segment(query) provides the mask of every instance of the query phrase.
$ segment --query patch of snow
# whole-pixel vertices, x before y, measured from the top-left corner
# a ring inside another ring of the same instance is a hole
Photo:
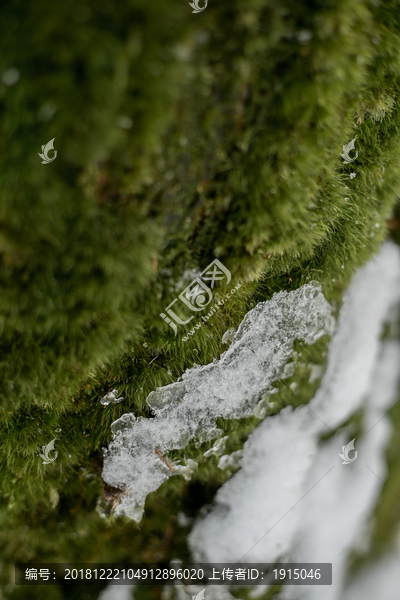
[[[389,553],[377,562],[372,564],[365,565],[354,577],[342,595],[341,600],[375,600],[379,598],[386,600],[398,600],[400,587],[400,538],[394,553]]]
[[[239,468],[242,463],[243,454],[243,450],[239,450],[227,455],[223,455],[220,459],[218,464],[218,468],[222,470],[229,468]]]
[[[178,526],[183,528],[187,527],[192,524],[193,519],[181,511],[177,513],[177,520]]]
[[[342,422],[348,419],[352,413],[360,408],[370,385],[370,377],[376,363],[380,346],[379,340],[384,324],[392,313],[393,307],[397,307],[400,297],[400,251],[394,244],[386,243],[382,246],[381,253],[355,275],[344,300],[340,313],[337,333],[330,348],[327,369],[320,387],[312,403],[312,408],[330,428],[335,429]]]
[[[304,500],[298,508],[299,525],[293,540],[293,548],[291,554],[293,561],[318,562],[331,562],[333,566],[333,584],[324,591],[323,600],[342,600],[347,561],[350,550],[365,547],[369,539],[369,523],[387,473],[385,450],[392,431],[389,419],[383,415],[397,399],[399,383],[400,347],[399,342],[388,342],[383,345],[382,352],[376,369],[373,373],[371,389],[366,402],[365,429],[368,433],[356,441],[358,456],[354,463],[347,465],[336,465],[334,469]],[[348,441],[347,433],[342,432],[323,444],[305,481],[306,488],[325,473],[334,462],[334,458],[341,446]],[[305,586],[295,592],[286,587],[283,600],[320,600],[322,588]]]
[[[270,301],[260,303],[246,315],[239,327],[228,350],[210,364],[189,369],[183,375],[181,381],[159,388],[148,395],[147,402],[155,414],[154,418],[135,418],[131,415],[126,415],[112,424],[113,439],[104,454],[103,480],[111,486],[126,490],[114,513],[126,515],[138,521],[141,519],[147,494],[155,490],[173,474],[174,467],[164,458],[171,449],[184,449],[190,440],[197,439],[199,444],[204,440],[220,436],[223,432],[215,428],[216,418],[237,419],[253,415],[258,409],[258,402],[263,394],[270,392],[273,383],[286,374],[285,365],[292,356],[294,340],[301,340],[308,344],[312,344],[325,334],[332,334],[334,325],[330,306],[324,297],[318,284],[312,282],[294,291],[275,294]]]
[[[307,473],[316,457],[316,437],[320,429],[320,423],[307,407],[303,406],[295,411],[290,407],[285,408],[276,416],[267,418],[254,432],[245,444],[241,469],[218,490],[216,497],[216,507],[206,518],[196,524],[189,537],[189,543],[196,562],[237,562],[244,554],[247,562],[272,562],[279,556],[288,554],[292,544],[292,539],[297,523],[297,514],[291,510],[296,501],[300,499],[302,494],[302,485]],[[260,542],[261,532],[266,536]]]
[[[346,294],[339,318],[338,328],[330,346],[327,368],[320,388],[310,404],[293,410],[290,406],[261,423],[245,444],[241,469],[218,490],[214,509],[198,521],[190,534],[189,543],[195,560],[211,562],[273,562],[279,559],[302,562],[333,562],[333,585],[321,588],[316,586],[283,587],[282,597],[286,600],[342,600],[346,561],[349,550],[362,543],[367,537],[367,523],[372,514],[386,474],[385,449],[391,430],[386,412],[396,399],[399,382],[400,344],[391,341],[381,343],[380,337],[385,321],[392,317],[400,299],[400,250],[393,244],[385,243],[378,256],[356,274]],[[327,441],[320,441],[321,436],[337,428],[359,409],[364,409],[364,435],[356,441],[357,461],[343,466],[338,455],[342,446],[353,437],[350,430],[341,430]]]

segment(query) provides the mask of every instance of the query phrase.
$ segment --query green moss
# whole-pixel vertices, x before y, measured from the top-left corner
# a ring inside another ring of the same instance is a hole
[[[174,556],[188,557],[186,531],[178,529],[175,516],[180,509],[194,517],[229,475],[217,469],[217,459],[199,460],[207,445],[184,452],[200,462],[191,484],[174,477],[149,496],[142,525],[100,517],[95,508],[101,491],[102,448],[111,440],[110,423],[127,411],[150,417],[145,400],[150,391],[174,381],[192,364],[208,364],[225,349],[220,340],[227,328],[236,327],[254,303],[270,299],[274,292],[294,289],[311,280],[320,280],[326,297],[337,304],[354,271],[376,252],[389,227],[398,236],[398,212],[392,215],[400,176],[399,106],[400,70],[400,26],[397,2],[388,0],[377,5],[364,1],[349,4],[341,0],[308,3],[291,0],[242,0],[211,6],[197,16],[182,2],[124,0],[118,7],[68,0],[62,7],[46,1],[24,7],[14,0],[3,7],[0,72],[13,66],[20,70],[20,81],[11,88],[0,83],[0,140],[2,203],[0,209],[1,298],[0,303],[0,459],[1,463],[0,542],[3,582],[9,581],[9,564],[16,560],[100,561],[169,559]],[[176,297],[170,281],[178,282],[186,268],[203,268],[217,256],[232,273],[232,285],[243,284],[238,293],[186,343],[172,333],[158,314]],[[296,346],[298,365],[294,378],[280,382],[276,410],[309,402],[318,384],[309,384],[309,364],[325,365],[326,339],[312,347]],[[258,419],[219,423],[229,435],[228,450],[241,448]],[[36,452],[55,437],[58,456],[54,464],[43,466]],[[54,136],[58,157],[51,165],[41,165],[37,153]],[[349,166],[341,163],[342,146],[357,136],[358,159]],[[99,399],[115,386],[126,401],[103,408]],[[69,594],[51,587],[55,599]]]

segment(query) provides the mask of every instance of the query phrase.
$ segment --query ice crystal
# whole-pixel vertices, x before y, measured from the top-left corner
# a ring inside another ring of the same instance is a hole
[[[213,455],[213,454],[217,454],[219,456],[224,452],[225,446],[226,443],[229,438],[230,437],[226,436],[225,437],[218,439],[214,446],[210,449],[208,451],[204,452],[204,457],[209,457]]]
[[[190,480],[191,476],[193,472],[197,467],[197,462],[191,459],[187,459],[183,465],[179,464],[181,462],[180,460],[172,463],[173,471],[172,475],[182,475],[186,480]]]
[[[228,455],[223,455],[220,459],[218,464],[218,468],[222,470],[229,468],[235,468],[235,469],[240,467],[243,456],[243,450],[239,450]]]
[[[115,404],[120,402],[125,399],[124,398],[124,397],[117,398],[118,393],[119,392],[115,389],[110,392],[109,392],[100,400],[101,404],[105,405],[106,406],[110,404],[111,403]]]
[[[236,330],[233,328],[229,328],[223,335],[221,341],[223,344],[227,344],[233,340],[234,336]]]
[[[155,490],[176,471],[186,474],[194,467],[189,461],[178,468],[168,463],[166,456],[171,449],[184,449],[191,440],[197,440],[198,444],[221,436],[223,432],[215,427],[216,418],[238,419],[254,415],[260,398],[271,389],[273,382],[286,374],[284,370],[286,364],[292,357],[294,340],[301,340],[310,345],[325,334],[332,334],[334,324],[329,303],[325,299],[318,284],[312,282],[294,291],[274,294],[271,300],[260,303],[246,315],[239,327],[228,350],[210,364],[189,369],[183,375],[181,381],[159,388],[148,395],[147,402],[154,412],[154,418],[135,418],[131,415],[126,415],[112,424],[113,439],[104,453],[103,480],[111,486],[125,490],[115,514],[124,514],[136,520],[141,519],[147,494]]]

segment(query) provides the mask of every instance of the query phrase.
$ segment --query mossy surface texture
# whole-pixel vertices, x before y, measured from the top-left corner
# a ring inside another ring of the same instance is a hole
[[[200,463],[190,483],[175,476],[149,497],[142,525],[111,517],[101,518],[95,507],[104,493],[101,477],[102,449],[111,439],[110,423],[126,412],[151,417],[145,398],[153,389],[176,381],[193,364],[208,364],[226,348],[220,341],[225,330],[237,326],[254,304],[313,280],[319,281],[327,298],[338,303],[354,271],[376,252],[389,231],[398,242],[400,218],[395,211],[400,178],[400,9],[397,1],[291,0],[240,0],[212,2],[198,15],[182,0],[123,0],[119,3],[67,0],[63,2],[10,0],[0,6],[0,74],[17,68],[19,79],[11,85],[5,74],[0,85],[0,281],[0,554],[2,584],[8,585],[13,561],[108,562],[167,561],[174,557],[189,559],[185,529],[177,527],[177,511],[194,517],[230,474],[217,469],[217,458],[199,458],[209,446],[189,446],[184,454]],[[180,292],[179,283],[186,269],[202,270],[217,257],[232,274],[232,286],[242,286],[199,331],[184,342],[191,325],[181,326],[177,337],[159,315]],[[281,385],[277,408],[309,402],[318,384],[309,385],[306,367],[295,373],[296,395],[286,383]],[[229,437],[228,451],[238,450],[260,420],[254,419],[219,423]],[[96,598],[98,587],[69,589],[46,587],[49,600]],[[312,347],[298,347],[304,364],[324,364],[327,338]],[[56,462],[44,466],[37,452],[54,437],[58,454]],[[390,445],[390,485],[398,490],[398,443]],[[384,497],[378,511],[384,533],[400,517],[394,508],[388,521]],[[41,165],[41,147],[54,137],[57,159]],[[354,137],[358,159],[345,165],[339,154]],[[99,400],[114,387],[125,401],[104,407]],[[7,586],[5,597],[28,598],[26,589]],[[30,599],[40,598],[43,591],[32,589]]]

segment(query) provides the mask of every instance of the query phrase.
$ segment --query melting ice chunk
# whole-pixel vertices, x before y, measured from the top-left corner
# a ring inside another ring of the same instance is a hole
[[[119,392],[115,389],[110,392],[107,393],[100,401],[103,405],[107,406],[111,403],[115,404],[120,402],[125,399],[124,398],[124,397],[117,398],[118,393]]]
[[[136,420],[136,417],[131,413],[127,413],[123,415],[117,420],[111,424],[111,430],[114,435],[128,431]]]
[[[333,332],[334,321],[331,315],[331,307],[322,294],[320,286],[313,282],[293,291],[274,294],[271,300],[260,303],[246,315],[239,327],[230,346],[219,359],[205,366],[196,366],[183,373],[181,381],[160,388],[149,394],[147,401],[155,416],[151,418],[133,419],[127,415],[113,424],[113,439],[104,453],[103,480],[110,485],[125,490],[114,514],[124,514],[136,520],[140,520],[147,494],[155,490],[172,475],[181,473],[190,478],[194,461],[187,460],[185,465],[171,465],[167,458],[168,452],[174,449],[184,449],[191,440],[195,440],[198,448],[204,441],[220,437],[224,433],[216,428],[216,421],[220,416],[224,419],[238,419],[253,415],[260,410],[258,404],[263,395],[273,393],[273,382],[290,373],[294,366],[283,369],[293,356],[293,344],[296,339],[311,345],[322,336]]]
[[[229,328],[223,335],[221,341],[223,344],[227,344],[233,340],[234,336],[236,330],[233,328]]]
[[[226,436],[225,437],[218,439],[214,446],[204,453],[204,457],[209,457],[213,455],[213,454],[217,454],[219,456],[224,452],[225,446],[226,443],[229,438],[230,437]]]

